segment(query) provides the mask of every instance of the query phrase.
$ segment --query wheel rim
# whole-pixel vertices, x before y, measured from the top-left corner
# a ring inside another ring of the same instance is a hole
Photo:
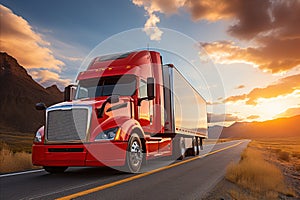
[[[141,150],[140,145],[137,141],[133,141],[130,148],[130,162],[133,167],[137,167],[141,164],[142,160],[142,154]]]

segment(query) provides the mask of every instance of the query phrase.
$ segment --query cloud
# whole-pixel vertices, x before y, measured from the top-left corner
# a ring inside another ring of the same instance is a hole
[[[294,108],[289,108],[282,113],[278,114],[276,117],[276,118],[285,117],[292,117],[298,115],[300,115],[300,107],[292,107]]]
[[[246,118],[249,120],[251,120],[260,118],[260,116],[258,115],[251,115]]]
[[[220,114],[208,113],[208,123],[209,123],[226,122],[224,121],[228,122],[237,121],[241,120],[240,118],[231,114]]]
[[[234,17],[234,10],[235,12],[237,2],[235,1],[221,0],[217,1],[205,0],[194,1],[196,0],[187,0],[184,5],[185,5],[189,12],[191,13],[193,20],[200,20],[215,21]]]
[[[230,42],[226,42],[222,41],[210,43],[201,43],[207,52],[213,57],[216,62],[223,63],[234,63],[245,62],[257,66],[261,69],[275,73],[287,71],[300,65],[300,60],[299,56],[300,52],[300,25],[299,27],[300,16],[299,12],[300,8],[300,0],[294,0],[285,1],[277,0],[236,0],[232,1],[224,0],[215,1],[207,0],[131,0],[134,4],[145,9],[147,13],[148,19],[144,27],[145,32],[154,40],[160,40],[162,32],[157,26],[160,20],[156,13],[162,13],[168,15],[176,14],[180,9],[190,13],[193,20],[204,20],[212,22],[220,20],[230,20],[231,22],[227,29],[228,34],[238,39],[250,41],[252,46],[242,48]]]
[[[209,43],[201,43],[202,46],[213,59],[215,62],[222,63],[249,63],[259,67],[260,69],[274,73],[277,73],[287,71],[300,65],[300,48],[300,25],[299,27],[300,16],[299,12],[300,8],[300,1],[295,0],[287,1],[265,1],[256,0],[252,1],[240,1],[243,2],[239,7],[240,9],[235,11],[234,18],[237,22],[228,28],[228,33],[236,38],[249,41],[253,46],[241,47],[232,42],[226,41],[221,41]]]
[[[37,71],[33,71],[31,72],[32,78],[36,80],[40,83],[45,86],[50,86],[54,84],[58,86],[61,89],[59,90],[63,90],[65,86],[70,84],[71,82],[71,80],[69,79],[62,79],[57,73],[47,70],[39,70]]]
[[[208,43],[200,43],[205,50],[215,62],[223,64],[240,63],[248,63],[258,67],[262,70],[269,71],[273,73],[277,73],[289,70],[300,65],[300,48],[299,50],[300,43],[300,39],[290,40],[279,40],[273,37],[265,37],[260,39],[262,46],[255,47],[251,47],[243,48],[236,45],[232,42],[227,41],[223,41]]]
[[[160,12],[162,13],[171,11],[171,9],[175,9],[176,11],[176,6],[166,6],[169,5],[174,5],[169,3],[173,2],[171,1],[159,1],[153,0],[155,1],[149,0],[132,0],[132,3],[140,7],[143,7],[147,14],[148,18],[144,26],[144,30],[151,40],[160,40],[163,32],[157,27],[157,23],[161,22],[160,21],[159,17],[154,13],[156,12]]]
[[[234,89],[241,89],[245,88],[245,85],[239,85]]]
[[[55,58],[50,48],[50,43],[44,40],[41,35],[34,31],[30,24],[26,20],[20,16],[15,15],[10,9],[0,4],[0,25],[1,23],[0,33],[1,37],[0,38],[0,51],[6,52],[16,58],[21,65],[28,69],[30,69],[30,73],[36,80],[40,80],[43,85],[47,87],[48,83],[51,85],[56,82],[62,84],[68,81],[62,80],[59,74],[62,70],[62,68],[65,64],[61,61]],[[53,71],[50,73],[38,72],[39,68],[47,69],[43,71]],[[52,84],[49,82],[53,81]],[[35,75],[39,74],[39,76]],[[48,77],[48,75],[52,75]]]
[[[231,96],[229,97],[224,100],[224,103],[231,102],[235,102],[239,101],[244,100],[247,98],[247,94],[241,94],[243,95],[239,95]]]
[[[192,0],[132,0],[132,3],[139,7],[143,7],[146,12],[148,18],[144,26],[144,31],[149,35],[151,40],[160,40],[163,32],[159,29],[157,25],[160,21],[160,19],[156,13],[162,13],[167,15],[171,15],[177,13],[179,9],[183,8],[185,10],[191,13],[193,20],[200,20],[204,19],[210,21],[216,21],[224,18],[228,18],[233,16],[232,4],[229,3],[230,1],[223,0],[219,1],[202,0],[198,1]]]
[[[160,20],[156,15],[152,13],[148,13],[149,15],[149,17],[144,26],[144,29],[143,29],[150,38],[152,40],[160,40],[163,32],[158,28],[156,24],[160,22]]]
[[[225,99],[224,102],[246,101],[246,104],[251,105],[256,105],[259,98],[275,98],[275,97],[287,95],[292,93],[296,90],[300,89],[300,74],[296,74],[296,75],[289,76],[281,79],[275,83],[267,86],[268,87],[262,88],[256,88],[252,90],[247,94],[238,95],[234,96],[231,96]]]

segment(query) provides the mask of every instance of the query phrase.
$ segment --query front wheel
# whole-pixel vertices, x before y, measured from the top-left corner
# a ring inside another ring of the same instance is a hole
[[[141,140],[137,134],[133,133],[130,138],[128,142],[128,146],[126,156],[126,171],[130,173],[138,173],[142,165],[143,159],[143,153]]]
[[[54,166],[46,166],[42,167],[45,168],[43,169],[49,173],[54,174],[58,173],[62,173],[69,167]]]

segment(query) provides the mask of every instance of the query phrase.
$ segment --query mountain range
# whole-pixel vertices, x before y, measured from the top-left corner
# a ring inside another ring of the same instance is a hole
[[[277,118],[277,119],[260,122],[236,122],[229,127],[215,126],[209,127],[209,132],[210,138],[217,138],[220,136],[220,138],[263,138],[278,137],[276,138],[283,137],[281,138],[288,137],[300,137],[300,128],[299,124],[300,120],[300,115],[299,115],[288,118]],[[221,135],[219,133],[222,131]]]
[[[24,67],[20,66],[16,59],[4,52],[0,52],[0,131],[15,131],[27,133],[35,132],[44,122],[44,111],[37,111],[35,108],[35,104],[39,102],[44,102],[48,106],[63,100],[63,94],[55,85],[45,88],[32,79]]]

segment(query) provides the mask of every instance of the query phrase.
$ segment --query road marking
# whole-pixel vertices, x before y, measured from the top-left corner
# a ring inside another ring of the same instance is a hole
[[[152,174],[168,169],[187,163],[197,159],[202,158],[206,156],[214,154],[239,145],[240,144],[244,142],[242,141],[237,143],[220,149],[215,151],[211,152],[198,156],[194,157],[190,159],[179,162],[166,166],[152,170],[151,171],[140,174],[130,177],[117,181],[103,185],[93,188],[76,193],[66,196],[55,199],[57,200],[68,200],[73,199],[78,197],[87,195],[91,193],[97,192],[111,187],[135,180]]]
[[[20,172],[12,173],[0,175],[0,178],[5,177],[13,176],[17,175],[26,174],[40,172],[44,171],[44,169],[39,169],[41,170],[35,170]]]

